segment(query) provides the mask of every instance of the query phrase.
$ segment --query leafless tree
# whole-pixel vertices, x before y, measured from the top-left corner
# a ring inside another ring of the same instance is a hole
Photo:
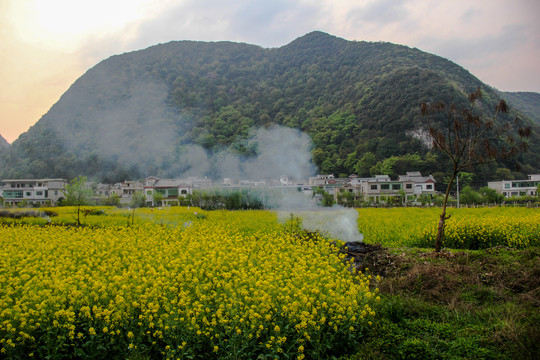
[[[527,143],[523,140],[531,135],[531,127],[525,128],[518,127],[520,122],[518,118],[513,121],[503,121],[499,119],[503,113],[507,113],[509,109],[505,101],[501,100],[495,108],[494,112],[491,116],[482,115],[482,91],[478,89],[468,95],[469,105],[464,108],[460,108],[454,103],[446,104],[442,102],[433,104],[421,103],[420,108],[422,116],[427,120],[426,125],[434,148],[446,154],[452,163],[451,175],[446,189],[435,242],[435,251],[439,252],[444,241],[444,233],[447,219],[451,217],[446,212],[448,197],[454,181],[458,173],[465,168],[470,168],[476,165],[483,164],[510,157],[516,154],[527,150]]]

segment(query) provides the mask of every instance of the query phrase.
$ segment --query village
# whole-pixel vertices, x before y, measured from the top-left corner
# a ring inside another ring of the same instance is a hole
[[[394,180],[387,175],[377,175],[373,177],[363,178],[351,175],[346,178],[338,178],[331,174],[314,176],[304,180],[292,179],[285,175],[275,179],[254,180],[225,178],[219,181],[198,177],[189,177],[182,179],[162,179],[152,175],[141,181],[125,181],[113,184],[106,184],[90,182],[85,184],[93,190],[93,202],[97,204],[112,204],[129,206],[135,193],[143,193],[147,207],[181,205],[183,200],[194,194],[194,192],[213,189],[222,190],[269,189],[278,190],[285,195],[289,192],[301,192],[310,196],[323,193],[333,197],[335,202],[360,201],[370,204],[386,204],[405,203],[417,205],[420,199],[432,198],[440,193],[435,188],[436,182],[432,175],[424,176],[419,172],[408,172]],[[69,182],[65,179],[48,178],[44,179],[2,179],[3,185],[0,189],[0,194],[4,206],[56,206],[61,204],[65,196],[64,191]],[[531,175],[525,180],[508,180],[488,182],[487,186],[507,198],[518,196],[537,196],[540,174]]]

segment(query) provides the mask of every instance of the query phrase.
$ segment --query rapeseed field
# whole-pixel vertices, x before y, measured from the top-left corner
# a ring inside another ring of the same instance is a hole
[[[540,246],[540,208],[512,207],[485,208],[454,208],[447,210],[451,216],[446,222],[445,236],[446,240],[442,246],[457,249],[483,249],[496,246],[505,246],[513,248],[525,248],[531,246]],[[369,243],[380,243],[384,246],[395,247],[406,246],[430,248],[434,246],[438,223],[441,209],[437,208],[364,208],[359,210],[359,231],[364,234],[364,240]]]
[[[0,358],[72,358],[91,359],[114,358],[130,359],[151,358],[179,359],[198,358],[323,358],[342,355],[354,349],[375,317],[372,305],[378,300],[377,289],[370,290],[370,279],[362,274],[353,276],[338,249],[316,234],[307,237],[285,231],[272,213],[263,211],[237,212],[203,212],[199,209],[176,208],[159,210],[137,209],[135,226],[127,226],[126,215],[88,215],[86,221],[97,225],[84,227],[60,226],[65,208],[47,225],[0,225]],[[104,209],[110,214],[114,209]]]

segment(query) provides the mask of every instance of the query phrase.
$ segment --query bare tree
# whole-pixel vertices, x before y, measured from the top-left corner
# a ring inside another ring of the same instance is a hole
[[[508,158],[521,151],[527,151],[527,144],[523,140],[531,135],[531,128],[519,128],[519,118],[512,121],[503,122],[498,118],[509,110],[505,101],[501,100],[495,108],[494,114],[490,116],[482,116],[481,105],[482,91],[478,89],[468,95],[469,106],[461,109],[453,103],[447,104],[441,102],[434,104],[421,103],[420,108],[422,116],[427,119],[426,125],[434,148],[446,154],[451,161],[452,165],[451,173],[444,197],[437,233],[434,251],[439,252],[444,241],[445,222],[451,216],[446,214],[447,202],[452,185],[458,173],[465,168],[470,168],[476,165],[488,163],[501,158]],[[515,134],[520,139],[514,139]]]

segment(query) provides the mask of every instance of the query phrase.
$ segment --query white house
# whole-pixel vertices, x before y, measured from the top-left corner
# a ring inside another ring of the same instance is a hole
[[[406,185],[406,190],[410,190],[411,186],[415,195],[436,195],[435,186],[436,182],[432,175],[427,176],[422,176],[420,172],[407,172],[406,175],[399,175],[398,181],[411,182]]]
[[[502,194],[506,197],[521,196],[527,195],[532,196],[537,196],[538,185],[540,184],[540,174],[534,174],[532,175],[528,175],[528,180],[505,180],[493,182],[488,182],[488,187],[497,191],[497,193]]]
[[[193,186],[182,180],[174,179],[160,179],[156,177],[150,177],[145,179],[144,189],[147,205],[151,206],[162,205],[164,206],[179,205],[179,197],[186,197],[192,193]],[[159,204],[156,200],[156,194],[159,194]]]
[[[59,200],[65,197],[64,192],[64,188],[67,183],[65,179],[4,179],[2,183],[6,184],[2,187],[2,196],[6,205],[17,205],[24,202],[25,203],[37,205],[56,205]]]

